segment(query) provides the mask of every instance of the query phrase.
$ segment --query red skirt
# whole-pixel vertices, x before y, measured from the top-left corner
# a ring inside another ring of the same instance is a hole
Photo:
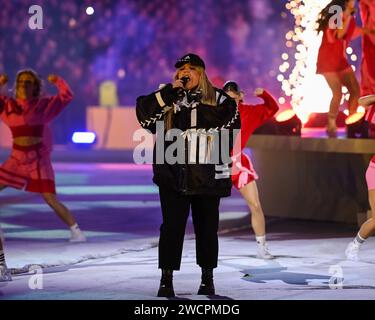
[[[0,185],[3,185],[31,192],[44,193],[56,193],[55,187],[54,174],[50,158],[50,152],[49,152],[42,143],[36,145],[25,147],[14,145],[10,156],[0,167]]]
[[[258,179],[258,176],[256,172],[253,167],[253,165],[250,159],[245,153],[241,153],[240,159],[234,159],[233,162],[232,182],[235,188],[239,190],[245,186],[253,181]]]

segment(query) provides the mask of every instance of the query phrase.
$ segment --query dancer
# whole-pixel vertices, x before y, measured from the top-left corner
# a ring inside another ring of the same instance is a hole
[[[70,227],[71,235],[70,242],[85,242],[85,237],[78,226],[75,219],[68,209],[57,199],[56,194],[53,169],[51,164],[50,155],[52,145],[50,129],[47,124],[56,117],[72,99],[72,92],[63,79],[55,75],[50,75],[47,80],[56,86],[59,92],[56,96],[48,97],[41,97],[41,80],[34,70],[20,70],[16,76],[15,93],[15,98],[0,95],[0,118],[11,130],[13,138],[13,144],[10,157],[0,166],[0,191],[9,186],[18,189],[26,189],[24,191],[40,193],[45,202],[51,207],[62,221]],[[3,245],[0,238],[0,266],[6,266],[4,258]],[[0,75],[0,86],[4,85],[8,79],[6,75]]]
[[[350,96],[348,104],[350,115],[356,112],[358,99],[360,95],[360,88],[354,72],[347,60],[346,55],[346,49],[352,39],[362,34],[372,33],[372,31],[358,27],[353,16],[355,12],[355,0],[332,0],[321,12],[317,21],[318,27],[318,33],[323,32],[323,37],[318,56],[317,65],[317,73],[324,76],[332,92],[333,96],[331,100],[329,112],[328,111],[327,134],[330,137],[337,137],[337,131],[336,121],[342,97],[342,87],[344,86],[348,89]],[[334,16],[337,12],[333,6],[341,7],[342,11],[342,27],[339,25],[331,25],[331,21],[335,21]]]
[[[267,120],[273,116],[277,112],[279,108],[277,103],[271,95],[263,89],[259,88],[255,90],[254,95],[264,99],[265,103],[253,106],[243,103],[244,94],[237,83],[233,81],[227,81],[224,85],[223,90],[236,101],[241,119],[241,153],[233,156],[233,167],[236,167],[237,173],[232,175],[232,181],[234,186],[241,194],[246,201],[251,211],[251,225],[254,231],[258,249],[257,257],[264,259],[273,259],[274,257],[269,251],[266,240],[265,220],[258,193],[256,182],[258,176],[253,167],[251,160],[243,151],[249,138],[256,128],[263,124]]]
[[[372,217],[365,222],[361,227],[355,238],[349,243],[345,251],[347,259],[355,261],[359,260],[358,254],[361,246],[365,241],[369,237],[375,232],[375,156],[373,156],[369,164],[368,168],[366,172],[366,180],[368,188],[368,194]],[[373,95],[366,96],[359,99],[359,104],[365,107],[369,107],[366,116],[366,120],[371,123],[375,124],[375,94]]]
[[[177,69],[172,83],[155,92],[137,99],[137,116],[142,127],[156,134],[157,122],[163,131],[158,133],[157,137],[164,137],[162,149],[156,146],[154,150],[157,162],[153,164],[154,183],[158,184],[163,220],[160,230],[159,249],[159,268],[163,270],[158,293],[159,297],[175,297],[172,280],[174,271],[180,268],[186,222],[191,208],[196,240],[196,260],[202,271],[201,284],[198,291],[200,295],[214,295],[213,269],[217,267],[218,257],[218,230],[220,198],[231,194],[231,164],[230,153],[233,143],[228,146],[221,145],[223,131],[230,132],[235,128],[240,128],[240,120],[235,101],[229,97],[221,90],[213,87],[206,74],[204,61],[196,54],[186,54],[174,64]],[[180,140],[173,142],[167,137],[177,129],[182,132],[177,135],[182,138],[178,147],[182,147],[182,155],[177,163],[168,158],[168,147]],[[222,157],[226,155],[228,160],[211,161],[215,144],[219,144]]]

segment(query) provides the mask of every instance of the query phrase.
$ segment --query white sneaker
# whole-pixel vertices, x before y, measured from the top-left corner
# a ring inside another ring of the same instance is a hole
[[[81,230],[74,230],[76,231],[71,231],[71,236],[69,240],[71,242],[86,242],[86,238],[82,232]]]
[[[348,244],[348,245],[345,251],[346,258],[349,260],[356,261],[360,260],[359,259],[358,254],[359,250],[359,246],[357,245],[352,241]]]
[[[10,269],[9,269],[5,266],[0,266],[0,282],[3,282],[12,281],[11,273]]]
[[[269,251],[267,244],[264,245],[258,244],[258,247],[257,258],[266,260],[270,260],[275,258]]]

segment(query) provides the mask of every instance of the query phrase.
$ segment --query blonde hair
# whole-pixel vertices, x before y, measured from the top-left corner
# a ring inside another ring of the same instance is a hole
[[[196,89],[201,91],[202,97],[201,102],[204,104],[209,105],[213,107],[216,107],[216,92],[213,86],[209,80],[205,71],[202,67],[196,66],[195,67],[200,75],[199,78],[198,85]],[[173,107],[172,109],[168,111],[165,117],[165,128],[168,130],[172,128],[173,111]],[[178,79],[178,73],[179,69],[177,69],[175,74],[173,78],[174,81]]]

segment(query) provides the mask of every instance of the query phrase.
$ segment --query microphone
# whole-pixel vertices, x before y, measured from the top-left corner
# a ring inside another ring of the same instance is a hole
[[[189,77],[185,76],[180,79],[180,80],[182,83],[184,87],[185,87],[188,82],[190,79]]]
[[[183,88],[179,87],[174,89],[178,98],[178,100],[182,100],[185,96],[185,90],[184,88],[190,79],[189,77],[185,76],[179,79],[182,83],[183,84]]]

